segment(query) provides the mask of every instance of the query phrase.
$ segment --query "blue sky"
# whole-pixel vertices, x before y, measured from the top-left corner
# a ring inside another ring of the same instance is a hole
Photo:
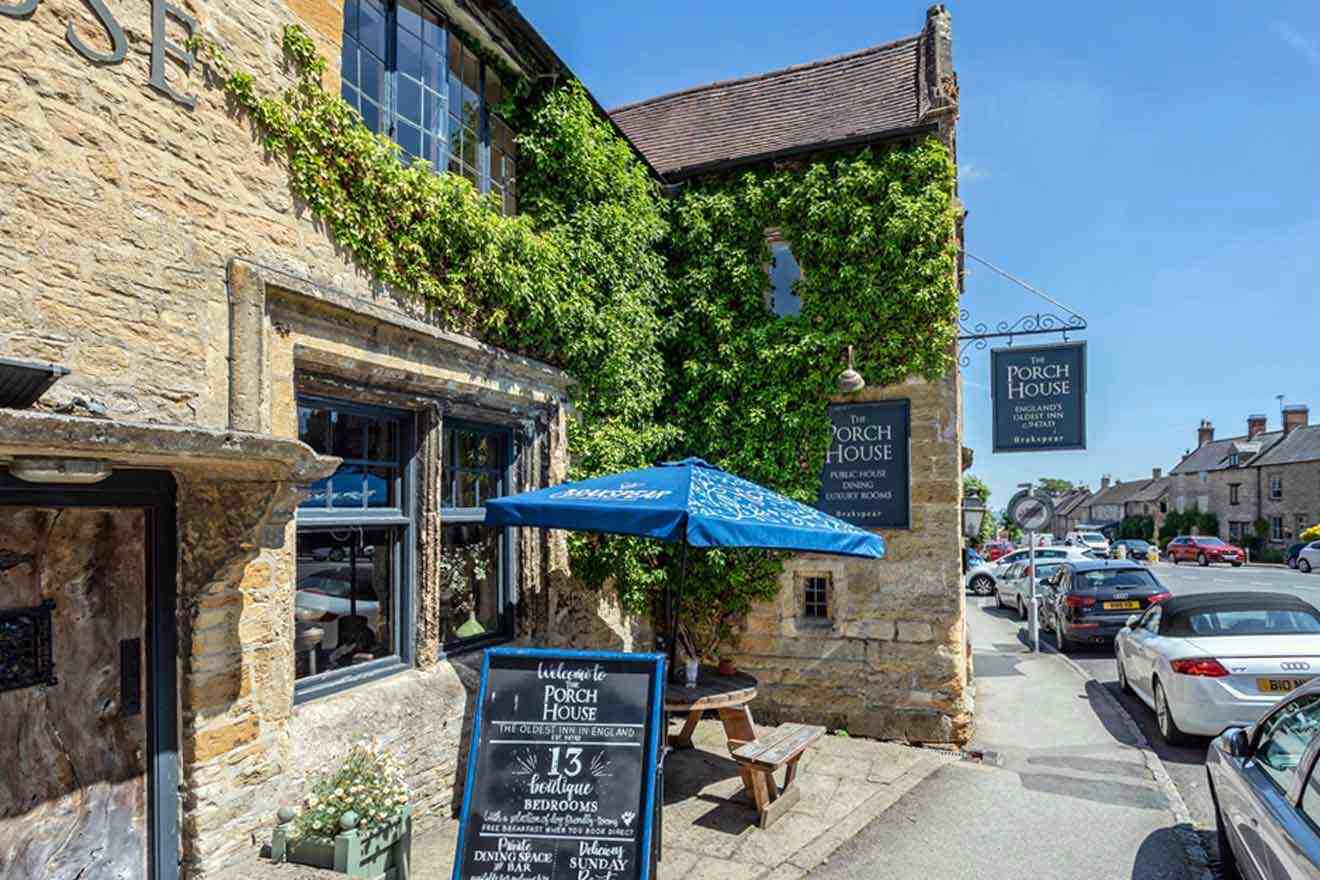
[[[1097,485],[1102,473],[1130,480],[1173,465],[1194,442],[1199,419],[1211,418],[1220,437],[1244,433],[1247,413],[1266,412],[1272,429],[1279,424],[1278,394],[1313,407],[1313,421],[1320,415],[1320,3],[1285,0],[1264,4],[1233,2],[950,2],[961,94],[959,149],[962,197],[968,208],[967,249],[1040,287],[1088,318],[1089,448],[1086,452],[992,455],[987,352],[974,352],[965,376],[965,444],[976,451],[975,471],[992,485],[992,506],[1002,506],[1022,480],[1051,475]],[[890,41],[921,29],[926,4],[848,0],[812,3],[687,0],[614,2],[523,0],[517,4],[607,108],[716,79],[742,76]],[[964,307],[989,324],[1038,310],[1035,298],[970,262]]]

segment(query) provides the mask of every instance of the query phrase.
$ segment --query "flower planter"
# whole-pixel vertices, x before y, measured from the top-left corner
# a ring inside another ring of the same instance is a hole
[[[409,868],[412,824],[411,819],[411,805],[406,805],[396,821],[368,832],[356,828],[340,832],[332,842],[305,840],[293,844],[289,839],[290,823],[285,820],[273,830],[270,859],[275,862],[288,862],[333,870],[351,877],[373,880],[409,880]]]

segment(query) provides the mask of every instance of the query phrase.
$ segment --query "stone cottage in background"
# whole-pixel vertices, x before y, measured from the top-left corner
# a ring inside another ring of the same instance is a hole
[[[23,880],[87,868],[156,880],[238,876],[282,806],[356,738],[379,736],[406,766],[419,824],[452,811],[481,648],[504,641],[639,650],[651,647],[647,627],[573,581],[562,536],[484,527],[483,499],[552,484],[566,478],[573,378],[557,368],[445,329],[413,296],[370,277],[291,191],[289,168],[261,146],[186,48],[190,34],[207,34],[263,83],[288,84],[279,41],[286,24],[303,24],[331,65],[326,78],[376,131],[490,194],[504,213],[518,212],[516,133],[499,113],[507,70],[536,80],[570,72],[513,5],[495,0],[211,0],[200,4],[11,0],[0,5],[0,210],[7,241],[0,253],[0,528],[0,610],[37,645],[0,694],[0,866]],[[873,564],[798,556],[785,567],[779,600],[751,615],[740,661],[764,681],[764,717],[824,720],[866,734],[931,742],[965,742],[971,726],[959,556],[961,402],[956,367],[941,380],[865,390],[859,399],[911,401],[911,528],[885,533],[890,558]],[[719,170],[935,135],[954,149],[957,99],[948,13],[934,6],[921,33],[873,50],[623,107],[612,116],[665,187]],[[789,307],[793,246],[765,230],[782,257],[765,280],[772,308]]]

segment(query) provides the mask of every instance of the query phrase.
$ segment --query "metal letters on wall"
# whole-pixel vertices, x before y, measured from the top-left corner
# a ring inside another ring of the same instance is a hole
[[[992,351],[993,448],[995,452],[1081,450],[1086,448],[1086,343],[1076,342],[1046,346],[1005,348]]]
[[[818,508],[826,513],[863,528],[905,529],[910,527],[910,405],[907,399],[858,404],[831,405],[829,409],[832,426],[832,437],[823,468]]]
[[[52,623],[51,615],[56,603],[48,599],[41,606],[4,610],[0,610],[0,692],[22,689],[38,685],[54,685],[58,682],[53,672]]]

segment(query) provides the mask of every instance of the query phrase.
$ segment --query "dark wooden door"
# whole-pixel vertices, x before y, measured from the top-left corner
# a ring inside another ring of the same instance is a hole
[[[146,622],[148,618],[147,513],[137,509],[0,507],[0,610],[35,607],[52,601],[50,641],[55,684],[36,684],[0,692],[0,875],[8,880],[69,880],[95,878],[135,880],[149,876]]]

